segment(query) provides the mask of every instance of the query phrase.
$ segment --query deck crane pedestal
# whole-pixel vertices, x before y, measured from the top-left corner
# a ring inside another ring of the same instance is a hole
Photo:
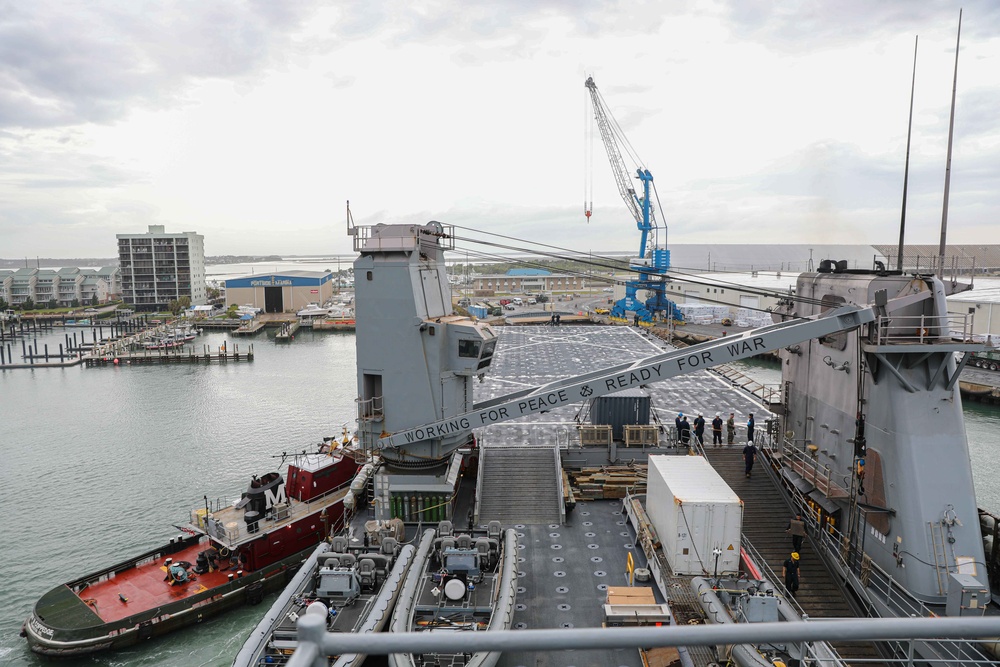
[[[655,314],[661,313],[676,320],[682,320],[683,316],[674,303],[666,298],[665,285],[668,280],[667,272],[670,267],[670,254],[666,247],[666,225],[657,222],[650,195],[653,177],[649,170],[637,165],[634,178],[641,182],[641,195],[637,193],[622,155],[622,146],[638,165],[638,160],[603,100],[592,77],[584,82],[590,93],[594,109],[594,116],[600,131],[620,193],[636,222],[641,235],[638,258],[629,258],[630,269],[638,273],[638,279],[626,281],[626,294],[624,298],[616,302],[611,312],[611,317],[628,321],[627,312],[632,310],[641,322],[650,322]],[[643,303],[637,295],[640,290],[646,291],[647,297]],[[663,240],[661,245],[658,236],[662,229]],[[590,209],[586,212],[589,220]]]

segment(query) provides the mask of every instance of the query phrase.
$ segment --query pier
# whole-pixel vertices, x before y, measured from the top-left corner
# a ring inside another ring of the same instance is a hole
[[[265,327],[265,322],[257,319],[246,322],[231,332],[233,335],[242,336],[249,336],[257,333]]]
[[[275,336],[275,342],[289,342],[294,339],[294,335],[300,326],[300,322],[284,322]]]
[[[97,367],[146,364],[187,363],[223,363],[252,362],[254,357],[253,345],[251,344],[245,349],[241,351],[238,345],[234,345],[230,348],[224,345],[214,352],[206,346],[200,351],[196,351],[193,345],[180,348],[157,349],[111,356],[90,356],[85,358],[84,362],[87,367]]]
[[[5,334],[0,341],[0,370],[35,368],[65,368],[81,365],[96,366],[138,363],[195,362],[253,361],[253,347],[241,350],[238,345],[228,348],[224,343],[216,352],[204,345],[200,351],[195,345],[178,345],[171,347],[151,347],[156,341],[176,335],[177,329],[172,322],[147,328],[144,317],[117,321],[109,320],[99,324],[72,330],[66,329],[63,341],[56,346],[52,341],[40,344],[34,334],[43,332],[51,335],[51,328],[36,322],[36,327],[19,321],[16,337]],[[70,321],[61,325],[71,327]],[[17,343],[21,345],[17,355]]]

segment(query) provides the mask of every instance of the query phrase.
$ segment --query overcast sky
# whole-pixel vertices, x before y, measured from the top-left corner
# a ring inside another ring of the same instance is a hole
[[[602,144],[593,146],[593,218],[585,222],[586,77],[591,75],[628,138],[653,175],[672,243],[893,243],[898,235],[915,35],[919,37],[906,241],[938,243],[959,3],[931,0],[609,2],[589,0],[513,0],[498,2],[187,2],[0,0],[0,257],[116,256],[115,233],[143,233],[149,224],[204,234],[207,254],[295,254],[351,252],[344,221],[348,198],[357,224],[422,223],[432,219],[588,251],[638,249],[638,232],[618,193]],[[1000,242],[1000,2],[964,0],[948,242]]]

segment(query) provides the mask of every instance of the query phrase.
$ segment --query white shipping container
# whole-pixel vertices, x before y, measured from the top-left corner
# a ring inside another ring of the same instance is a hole
[[[738,574],[743,502],[704,458],[699,456],[680,456],[654,455],[649,457],[646,502],[646,512],[657,533],[665,555],[674,575],[733,575]],[[717,567],[713,551],[716,547],[722,551]]]

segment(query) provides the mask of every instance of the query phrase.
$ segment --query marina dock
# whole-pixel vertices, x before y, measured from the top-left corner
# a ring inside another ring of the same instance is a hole
[[[293,322],[284,322],[275,336],[275,342],[289,342],[294,339],[294,335],[300,327],[300,323],[297,321]]]
[[[193,347],[149,350],[112,356],[88,356],[82,361],[89,367],[126,365],[149,364],[184,363],[208,363],[251,362],[254,358],[253,345],[249,344],[248,349],[240,351],[239,346],[233,346],[231,351],[224,346],[214,353],[209,348],[197,353]]]
[[[232,331],[232,335],[241,336],[249,336],[254,335],[265,327],[265,322],[259,319],[255,319],[247,322]]]

